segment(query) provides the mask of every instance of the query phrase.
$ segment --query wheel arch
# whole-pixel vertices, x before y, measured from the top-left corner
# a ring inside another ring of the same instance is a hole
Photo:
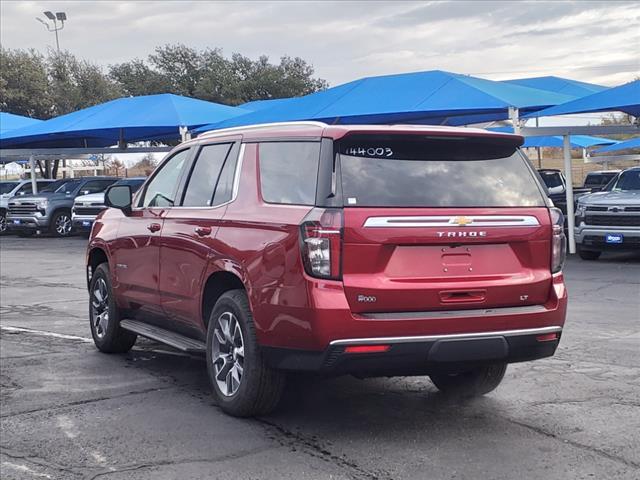
[[[106,251],[103,247],[99,246],[90,247],[90,249],[87,254],[86,268],[87,278],[87,288],[89,288],[90,279],[97,266],[103,263],[109,263],[109,257]]]
[[[201,301],[201,319],[206,330],[211,312],[220,296],[226,292],[232,290],[241,289],[247,292],[249,297],[249,289],[245,281],[241,272],[235,269],[216,269],[207,273],[203,289]]]

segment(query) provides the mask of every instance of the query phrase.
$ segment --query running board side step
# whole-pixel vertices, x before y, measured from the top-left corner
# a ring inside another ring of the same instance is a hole
[[[138,321],[127,319],[120,320],[120,326],[124,329],[150,339],[157,341],[187,353],[197,353],[202,354],[206,353],[206,347],[205,343],[185,336],[171,331]]]

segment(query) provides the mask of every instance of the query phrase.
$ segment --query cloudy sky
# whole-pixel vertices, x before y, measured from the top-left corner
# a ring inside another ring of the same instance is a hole
[[[238,52],[254,58],[264,53],[276,61],[282,55],[299,56],[313,64],[317,74],[334,85],[364,76],[423,70],[439,69],[497,79],[547,75],[558,75],[606,85],[616,85],[640,76],[640,1],[473,1],[375,2],[371,1],[341,2],[263,1],[245,2],[169,1],[155,2],[15,1],[1,0],[0,40],[4,48],[32,48],[43,51],[55,45],[54,35],[34,19],[46,10],[67,12],[68,21],[60,35],[61,48],[103,65],[144,57],[157,45],[180,42],[197,48],[220,47],[227,54]]]

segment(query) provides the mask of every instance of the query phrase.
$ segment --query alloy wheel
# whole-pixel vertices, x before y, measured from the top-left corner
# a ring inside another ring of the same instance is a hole
[[[215,379],[218,387],[221,393],[226,396],[231,396],[235,394],[240,386],[242,379],[244,367],[244,344],[242,331],[239,323],[235,315],[231,312],[224,312],[217,319],[214,332],[212,350],[212,360]]]
[[[56,220],[55,228],[58,235],[62,236],[66,236],[70,234],[72,226],[71,219],[68,215],[64,214],[59,216]]]
[[[97,338],[102,339],[106,334],[109,322],[109,298],[108,289],[105,280],[102,278],[98,278],[95,283],[93,288],[91,301],[92,317],[92,324]]]
[[[6,231],[7,227],[6,216],[4,215],[0,215],[0,233],[4,233]]]

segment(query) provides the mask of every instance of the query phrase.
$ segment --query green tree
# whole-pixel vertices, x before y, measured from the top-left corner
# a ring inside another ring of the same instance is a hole
[[[172,86],[170,81],[167,76],[152,69],[142,59],[135,59],[131,61],[116,65],[110,66],[109,76],[120,88],[125,95],[134,96],[146,95],[163,93],[172,91]]]
[[[100,67],[85,60],[80,60],[68,52],[55,53],[51,52],[48,57],[49,83],[49,95],[54,99],[54,115],[61,115],[101,103],[122,96],[122,90],[108,76],[103,73]]]
[[[48,94],[48,88],[49,82],[47,64],[45,57],[34,50],[12,50],[0,48],[0,110],[20,115],[45,119],[51,117],[54,111],[54,101]]]

